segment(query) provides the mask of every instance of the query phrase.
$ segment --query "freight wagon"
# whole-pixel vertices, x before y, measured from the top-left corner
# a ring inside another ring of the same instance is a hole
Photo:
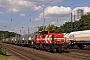
[[[80,49],[87,48],[85,47],[90,48],[90,30],[83,30],[85,31],[80,31],[72,32],[69,34],[67,39],[65,39],[70,41],[70,46],[75,47],[79,47]]]

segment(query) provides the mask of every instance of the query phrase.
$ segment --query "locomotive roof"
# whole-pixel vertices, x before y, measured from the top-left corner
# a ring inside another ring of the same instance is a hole
[[[48,31],[39,31],[39,33],[46,33],[47,35]]]
[[[48,34],[48,31],[46,31],[42,30],[44,31],[40,31],[37,33]],[[52,33],[52,31],[49,32]]]

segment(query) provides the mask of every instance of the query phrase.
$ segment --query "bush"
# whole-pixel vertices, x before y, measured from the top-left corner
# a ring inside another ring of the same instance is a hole
[[[5,55],[6,55],[5,49],[3,45],[0,44],[0,54]]]

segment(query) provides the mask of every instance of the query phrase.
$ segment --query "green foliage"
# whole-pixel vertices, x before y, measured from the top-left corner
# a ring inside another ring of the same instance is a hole
[[[55,31],[55,32],[59,33],[64,32],[63,28],[61,28],[57,27]]]
[[[47,26],[40,26],[38,30],[39,31],[45,30],[46,31],[50,30],[51,31],[55,32],[56,28],[57,27],[52,24],[50,24],[46,27]]]
[[[90,14],[86,14],[88,15],[83,15],[79,21],[80,23],[80,30],[86,30],[90,29]]]
[[[51,31],[55,32],[56,26],[52,25],[54,24],[49,24],[46,28],[47,30],[51,30]]]
[[[0,54],[5,55],[6,55],[5,48],[4,49],[3,45],[0,44]]]
[[[39,31],[45,30],[46,28],[46,26],[40,26],[38,30]]]
[[[0,40],[6,38],[15,37],[16,35],[20,35],[14,32],[2,31],[0,31]]]

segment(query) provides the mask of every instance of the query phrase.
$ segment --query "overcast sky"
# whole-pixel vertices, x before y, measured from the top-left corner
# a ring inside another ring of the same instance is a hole
[[[13,32],[20,33],[20,29],[22,34],[24,33],[24,29],[26,34],[28,30],[28,27],[30,27],[30,32],[38,31],[37,30],[36,26],[37,28],[37,26],[46,25],[47,26],[49,24],[53,24],[57,26],[60,26],[66,22],[70,21],[70,16],[71,12],[76,11],[78,9],[83,9],[84,11],[84,13],[90,12],[90,0],[0,0],[0,30],[15,31]],[[44,10],[44,15],[43,12],[43,8]],[[45,20],[45,25],[44,22],[43,21]],[[8,27],[5,27],[6,26]]]

